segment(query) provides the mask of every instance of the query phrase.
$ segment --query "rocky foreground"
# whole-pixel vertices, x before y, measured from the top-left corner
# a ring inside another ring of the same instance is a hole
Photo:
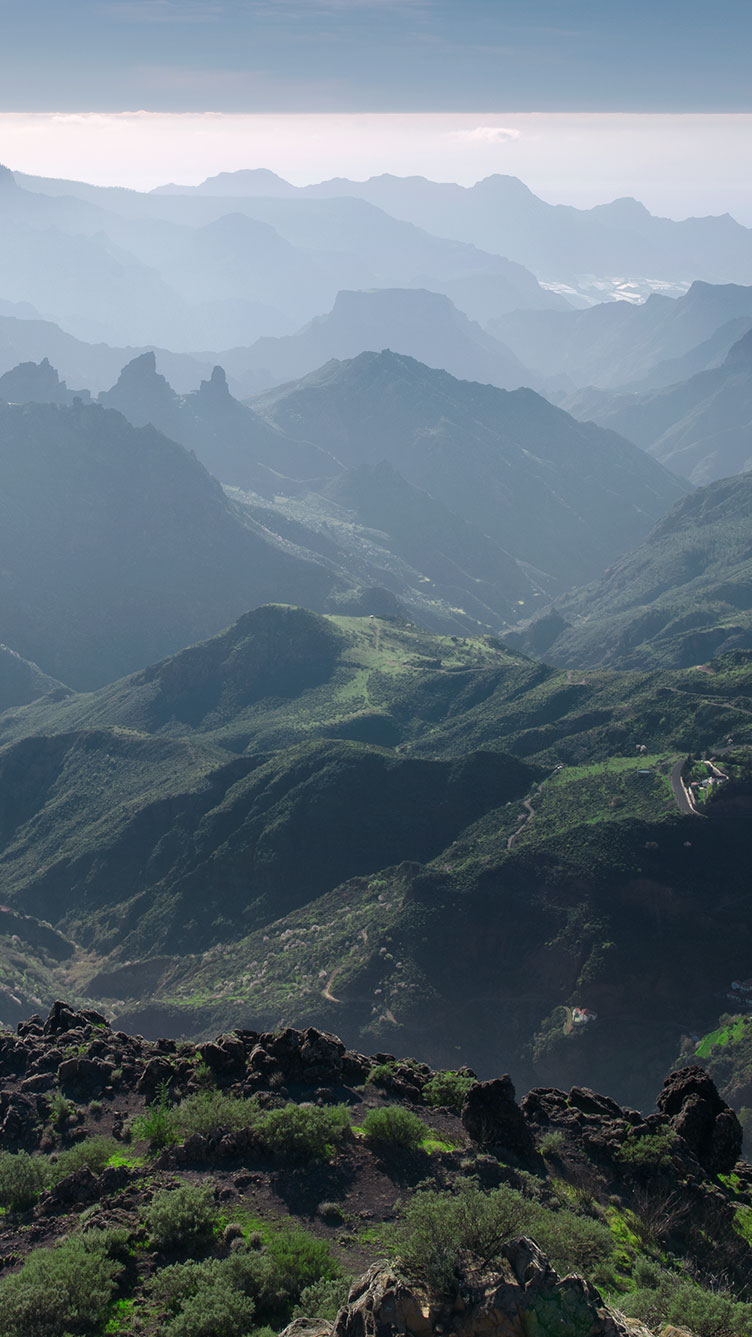
[[[103,1015],[57,1003],[45,1020],[36,1016],[0,1036],[0,1267],[0,1337],[90,1333],[172,1334],[176,1337],[241,1337],[245,1332],[380,1337],[395,1333],[506,1337],[611,1337],[682,1330],[664,1322],[686,1303],[699,1337],[741,1337],[752,1330],[752,1309],[744,1300],[752,1281],[752,1168],[739,1160],[743,1132],[702,1068],[690,1067],[671,1073],[658,1097],[656,1112],[644,1115],[584,1088],[532,1090],[518,1103],[509,1077],[479,1082],[469,1070],[438,1074],[416,1060],[357,1053],[321,1030],[235,1031],[203,1045],[114,1032]],[[101,1303],[61,1302],[60,1267],[76,1248],[99,1268]],[[442,1259],[437,1252],[442,1230],[449,1234]],[[166,1229],[180,1206],[183,1225]],[[57,1300],[44,1308],[45,1287]]]

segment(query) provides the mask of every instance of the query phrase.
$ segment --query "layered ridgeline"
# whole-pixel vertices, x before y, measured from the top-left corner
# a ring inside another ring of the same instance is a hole
[[[460,380],[388,351],[365,354],[346,363],[332,362],[307,378],[253,399],[253,407],[281,430],[328,449],[348,469],[387,460],[412,485],[424,490],[467,523],[475,525],[540,578],[541,586],[576,584],[612,560],[611,554],[628,548],[682,491],[682,484],[623,440],[575,421],[530,390],[507,391]]]
[[[364,292],[340,291],[331,312],[317,317],[299,332],[284,337],[259,339],[252,347],[230,350],[221,357],[227,373],[239,383],[254,381],[258,390],[304,376],[331,359],[349,359],[365,351],[388,348],[461,378],[485,382],[507,389],[539,384],[541,378],[523,366],[510,349],[461,312],[445,295],[420,289],[378,289]]]
[[[386,352],[335,364],[248,407],[231,396],[223,370],[217,367],[193,394],[177,395],[156,368],[155,353],[145,353],[128,363],[100,403],[120,411],[139,429],[150,424],[194,453],[217,478],[234,488],[231,526],[242,519],[264,543],[264,561],[271,572],[261,597],[350,612],[404,611],[434,631],[500,632],[566,587],[590,578],[642,537],[683,491],[683,485],[634,447],[610,433],[578,423],[531,391],[505,392],[435,372],[409,358]],[[253,583],[238,605],[230,597],[247,563],[240,564],[223,583],[226,601],[214,622],[192,624],[181,638],[144,643],[129,659],[113,659],[99,677],[75,678],[75,685],[103,680],[213,629],[257,600]],[[68,523],[65,497],[78,489],[81,461],[71,428],[67,448],[56,455],[58,469],[71,471],[64,488],[49,496],[61,537]],[[172,448],[162,479],[152,478],[150,498],[137,504],[172,511],[167,474],[175,469],[198,481],[196,461],[181,460]],[[8,385],[31,394],[61,393],[53,371],[42,366],[12,371]],[[64,679],[63,661],[51,660],[45,642],[19,638],[13,647]],[[203,523],[186,498],[185,526],[176,525],[173,563],[178,566],[190,531]],[[90,433],[115,431],[116,417],[92,410],[86,421]],[[158,542],[169,548],[171,530],[157,522]],[[99,537],[118,550],[118,528]],[[63,611],[71,606],[72,586],[60,595]],[[19,456],[21,472],[31,469],[31,457]],[[49,409],[45,431],[54,432],[54,412]],[[139,558],[145,573],[149,563],[148,545]],[[21,516],[28,501],[19,496],[14,503]],[[210,561],[222,570],[222,553],[215,552]],[[287,575],[293,568],[301,575],[297,587]],[[255,562],[256,580],[266,567]],[[26,526],[34,534],[33,509]],[[162,577],[150,572],[158,590]]]
[[[331,572],[286,550],[283,544],[228,501],[219,485],[194,457],[150,427],[135,430],[120,414],[80,403],[69,408],[52,405],[0,406],[0,485],[2,516],[0,531],[0,619],[6,644],[49,674],[79,688],[99,684],[219,628],[248,607],[274,597],[321,606],[335,582]]]
[[[2,1337],[84,1337],[95,1332],[135,1337],[255,1337],[260,1334],[354,1337],[381,1332],[519,1337],[523,1332],[566,1337],[750,1337],[752,1168],[739,1158],[743,1130],[707,1075],[696,1065],[675,1069],[658,1089],[655,1112],[645,1117],[592,1090],[538,1088],[518,1101],[509,1075],[480,1082],[470,1069],[436,1071],[419,1058],[360,1052],[314,1027],[271,1032],[243,1026],[204,1044],[148,1039],[112,1028],[101,1013],[56,1001],[45,1019],[38,1013],[0,1037],[3,1116],[0,1126],[0,1183],[5,1261],[0,1282]]]
[[[636,443],[675,472],[699,485],[752,468],[752,331],[747,331],[731,348],[720,366],[701,371],[688,379],[663,389],[640,394],[611,394],[588,391],[567,398],[567,407],[576,417],[587,418],[619,432]]]
[[[584,311],[511,313],[490,325],[491,331],[508,344],[522,361],[541,376],[561,378],[564,384],[612,389],[623,387],[651,389],[671,385],[722,360],[732,346],[752,325],[752,287],[693,282],[687,293],[677,299],[655,292],[642,304],[620,302],[601,304]]]
[[[13,1021],[34,998],[46,1001],[66,989],[147,1034],[200,1034],[238,1021],[265,1026],[311,1021],[339,1031],[348,1042],[404,1054],[417,1048],[439,1067],[468,1062],[483,1074],[512,1065],[522,1082],[607,1084],[618,1098],[643,1106],[687,1036],[717,1025],[720,993],[749,973],[749,827],[719,786],[703,817],[690,815],[679,777],[688,753],[708,747],[741,796],[749,792],[750,665],[744,656],[716,662],[712,681],[702,672],[655,675],[565,672],[545,667],[486,639],[436,638],[387,619],[341,619],[275,607],[255,610],[218,637],[91,695],[46,696],[2,715],[2,875],[9,937],[2,940],[3,1018]]]
[[[752,472],[710,483],[679,502],[657,526],[642,545],[616,562],[600,580],[568,596],[534,622],[521,634],[511,634],[511,643],[544,655],[549,662],[580,668],[598,666],[629,668],[686,667],[730,650],[752,648]]]
[[[488,310],[493,314],[528,304],[561,304],[562,298],[548,296],[530,272],[498,255],[444,238],[393,217],[365,201],[348,198],[323,201],[232,198],[168,198],[131,191],[99,189],[75,182],[29,181],[0,167],[2,203],[0,287],[8,301],[28,303],[81,339],[117,343],[160,343],[183,353],[198,348],[224,348],[290,332],[329,309],[342,289],[423,288],[439,292],[460,282],[453,299],[462,301],[462,280],[471,279],[471,299],[479,280],[487,279],[497,298]]]

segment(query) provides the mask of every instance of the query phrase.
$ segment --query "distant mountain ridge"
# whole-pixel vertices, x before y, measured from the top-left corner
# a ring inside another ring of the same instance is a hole
[[[223,354],[223,366],[238,380],[254,375],[269,386],[304,376],[332,358],[343,360],[367,351],[389,350],[406,354],[427,365],[445,370],[459,379],[477,380],[510,389],[526,384],[539,384],[540,377],[529,371],[507,347],[461,313],[445,295],[421,289],[378,289],[367,291],[341,291],[331,311],[317,318],[297,333],[275,339],[263,338],[251,347]]]
[[[252,401],[253,407],[281,430],[327,448],[345,468],[388,461],[411,483],[478,528],[536,573],[542,589],[578,583],[637,541],[683,490],[682,484],[625,441],[576,422],[529,389],[510,392],[453,378],[445,372],[431,370],[406,356],[367,353],[344,363],[333,362],[299,382],[269,392]]]
[[[619,274],[716,282],[752,282],[752,232],[726,214],[707,218],[689,218],[680,222],[654,216],[637,200],[626,197],[587,209],[545,203],[516,177],[494,174],[469,186],[431,181],[421,176],[399,177],[387,173],[361,182],[341,177],[296,189],[275,174],[263,171],[242,171],[211,178],[198,187],[169,186],[158,192],[209,197],[221,190],[251,196],[258,194],[322,199],[355,196],[412,223],[502,254],[526,266],[543,279],[592,274]]]
[[[708,484],[680,501],[657,525],[641,545],[615,562],[599,580],[557,602],[556,615],[544,617],[537,630],[534,624],[525,636],[511,635],[509,642],[521,648],[535,648],[549,662],[569,667],[685,668],[728,652],[752,649],[752,472]],[[712,670],[708,677],[708,694],[713,696]]]
[[[622,395],[590,395],[585,391],[567,401],[575,416],[588,418],[619,432],[636,443],[675,472],[698,485],[752,469],[752,330],[748,330],[731,348],[720,366],[699,372],[687,380],[663,389],[642,394]]]
[[[579,312],[518,312],[501,318],[492,324],[491,330],[510,345],[521,359],[542,376],[567,378],[575,386],[623,389],[647,379],[654,385],[669,383],[676,378],[671,362],[686,356],[717,335],[723,326],[731,329],[731,322],[746,321],[752,326],[752,287],[736,284],[716,285],[695,281],[684,296],[674,299],[656,293],[640,306],[622,302],[604,304]],[[731,332],[728,344],[720,344],[724,356],[735,336]],[[716,354],[714,346],[707,350],[708,361]],[[662,379],[657,381],[657,370],[663,364]],[[736,337],[742,330],[734,326]]]
[[[194,457],[150,427],[135,429],[120,414],[96,405],[0,405],[0,494],[3,498],[0,531],[0,621],[5,641],[51,676],[78,688],[95,686],[217,629],[249,607],[273,599],[321,606],[337,582],[316,560],[304,560],[230,504],[218,484]]]

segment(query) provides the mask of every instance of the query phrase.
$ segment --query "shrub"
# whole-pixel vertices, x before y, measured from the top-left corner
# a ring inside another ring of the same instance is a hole
[[[616,1153],[616,1159],[622,1167],[637,1174],[671,1170],[674,1137],[668,1130],[646,1134],[629,1136]]]
[[[54,1163],[49,1163],[48,1180],[51,1184],[57,1183],[68,1175],[86,1166],[95,1174],[101,1174],[112,1156],[120,1151],[119,1144],[113,1139],[102,1137],[91,1137],[60,1153]]]
[[[635,1317],[657,1331],[666,1323],[688,1328],[697,1337],[752,1337],[752,1305],[735,1300],[733,1296],[725,1292],[711,1292],[688,1280],[663,1271],[656,1279],[656,1284],[644,1286],[619,1299],[620,1308],[627,1316]]]
[[[325,1160],[331,1156],[335,1148],[351,1135],[349,1116],[346,1106],[322,1107],[290,1104],[283,1108],[270,1111],[263,1116],[258,1125],[258,1134],[264,1146],[271,1152],[293,1161],[304,1162],[315,1159]]]
[[[339,1204],[334,1201],[323,1201],[318,1206],[318,1214],[325,1220],[333,1222],[338,1222],[343,1220],[343,1213]]]
[[[218,1226],[218,1212],[208,1189],[186,1185],[174,1190],[164,1190],[156,1194],[143,1216],[147,1230],[154,1245],[162,1251],[179,1251],[190,1254],[196,1252],[210,1244],[216,1234]]]
[[[457,1284],[462,1265],[470,1261],[483,1265],[491,1263],[497,1258],[505,1241],[517,1234],[529,1234],[536,1240],[558,1270],[588,1272],[611,1257],[615,1246],[610,1231],[601,1223],[566,1210],[554,1211],[526,1198],[516,1190],[504,1185],[487,1194],[466,1179],[460,1182],[452,1195],[424,1189],[415,1195],[396,1231],[398,1252],[405,1271],[441,1293],[451,1293]]]
[[[394,1105],[372,1110],[368,1112],[361,1126],[366,1137],[371,1141],[413,1150],[417,1149],[428,1131],[425,1125],[416,1115],[400,1106]]]
[[[526,1232],[532,1235],[560,1274],[575,1272],[589,1275],[610,1258],[614,1250],[614,1241],[610,1231],[600,1221],[565,1210],[554,1211],[540,1207],[536,1204],[529,1204],[529,1218],[524,1228]]]
[[[553,1158],[559,1156],[564,1146],[565,1139],[561,1130],[551,1130],[542,1136],[539,1143],[538,1149],[541,1155],[546,1158]]]
[[[3,1151],[0,1155],[0,1205],[12,1211],[21,1211],[30,1207],[37,1201],[42,1185],[44,1173],[44,1162],[42,1158],[29,1156],[26,1152],[11,1153]]]
[[[204,1286],[186,1300],[177,1316],[167,1323],[163,1330],[170,1337],[245,1337],[253,1331],[255,1307],[252,1299],[224,1282],[220,1281],[212,1285]]]
[[[452,1070],[442,1070],[436,1072],[423,1088],[423,1095],[428,1104],[435,1107],[447,1107],[457,1112],[461,1110],[466,1094],[475,1083],[475,1079]]]
[[[264,1316],[272,1320],[278,1301],[282,1303],[282,1318],[286,1317],[293,1305],[298,1302],[303,1291],[321,1281],[335,1280],[340,1270],[332,1259],[326,1244],[300,1227],[292,1227],[275,1234],[267,1245],[267,1255],[274,1268],[274,1284],[276,1291],[273,1304]]]
[[[388,1089],[395,1075],[395,1067],[394,1063],[381,1063],[373,1066],[368,1073],[367,1082],[375,1086]]]
[[[300,1299],[292,1314],[292,1318],[313,1318],[332,1322],[336,1317],[340,1309],[346,1304],[351,1282],[350,1278],[342,1277],[335,1279],[321,1280],[304,1288],[300,1295]]]
[[[519,1193],[505,1186],[486,1194],[467,1180],[460,1182],[454,1194],[441,1193],[431,1189],[419,1191],[408,1205],[403,1220],[395,1230],[397,1249],[402,1266],[407,1273],[441,1294],[451,1293],[456,1287],[458,1268],[462,1255],[471,1255],[486,1262],[493,1261],[505,1240],[521,1230],[526,1219],[526,1204]]]
[[[167,1086],[163,1083],[159,1090],[158,1098],[145,1112],[134,1119],[131,1130],[133,1137],[139,1140],[148,1141],[152,1149],[161,1149],[173,1143],[178,1139],[174,1126],[173,1115],[169,1100]]]
[[[150,1297],[172,1314],[161,1330],[173,1337],[243,1337],[253,1329],[255,1309],[253,1299],[236,1285],[227,1261],[210,1260],[202,1263],[191,1262],[174,1265],[161,1269],[147,1286]]]
[[[61,1337],[65,1334],[85,1334],[99,1326],[113,1294],[122,1265],[108,1257],[99,1239],[88,1240],[86,1236],[74,1236],[52,1249],[38,1249],[31,1253],[20,1271],[0,1281],[0,1337]]]
[[[177,1138],[186,1138],[196,1133],[210,1136],[221,1132],[251,1128],[259,1121],[261,1114],[257,1101],[226,1095],[215,1088],[205,1090],[188,1097],[170,1111],[171,1128]]]
[[[73,1107],[60,1092],[55,1092],[49,1099],[49,1118],[52,1125],[56,1130],[60,1131],[65,1128],[73,1114]]]

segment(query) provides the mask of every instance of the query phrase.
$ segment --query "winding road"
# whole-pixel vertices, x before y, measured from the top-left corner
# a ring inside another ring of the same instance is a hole
[[[670,782],[673,795],[680,812],[685,815],[689,815],[699,817],[703,815],[697,810],[690,793],[682,778],[683,760],[675,764],[670,773]]]

